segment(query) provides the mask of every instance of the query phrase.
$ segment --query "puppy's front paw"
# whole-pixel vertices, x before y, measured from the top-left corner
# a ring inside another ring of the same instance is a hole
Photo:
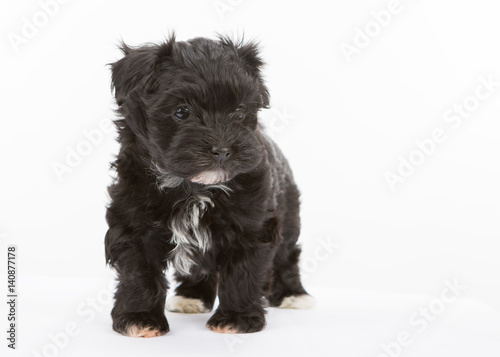
[[[202,300],[193,298],[188,298],[181,296],[177,295],[167,300],[166,306],[167,310],[171,312],[188,313],[205,313],[211,311],[207,308],[206,308]]]
[[[214,332],[223,333],[249,333],[261,331],[265,325],[265,317],[263,312],[259,311],[246,313],[228,312],[222,312],[218,309],[215,314],[211,317],[207,323],[207,327]]]
[[[130,325],[125,333],[126,336],[130,337],[147,338],[156,337],[160,336],[164,334],[160,330],[150,326],[146,327],[141,327],[138,325]]]
[[[165,316],[161,314],[154,314],[150,312],[142,312],[140,313],[125,313],[119,316],[113,317],[113,329],[117,332],[129,337],[136,337],[147,338],[160,336],[164,335],[170,330]]]

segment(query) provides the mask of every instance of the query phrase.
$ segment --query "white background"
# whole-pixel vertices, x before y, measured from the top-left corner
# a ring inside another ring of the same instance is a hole
[[[382,346],[397,340],[398,333],[409,332],[413,342],[392,350],[393,356],[498,356],[500,352],[500,261],[499,257],[500,173],[500,86],[480,89],[480,99],[474,96],[482,81],[500,82],[499,10],[491,0],[438,0],[364,1],[252,1],[248,0],[168,1],[71,1],[54,7],[32,0],[20,2],[2,1],[0,12],[2,127],[0,133],[1,183],[0,187],[1,293],[6,296],[6,246],[18,244],[19,323],[17,356],[135,355],[260,354],[290,350],[286,353],[350,356],[389,356]],[[159,42],[174,29],[179,40],[222,33],[260,41],[266,66],[264,74],[271,93],[272,109],[262,112],[262,120],[291,162],[302,193],[302,262],[305,286],[318,300],[316,309],[308,311],[270,310],[267,329],[260,333],[231,340],[206,330],[204,324],[210,315],[186,316],[167,314],[172,332],[155,340],[134,340],[119,336],[111,331],[109,288],[113,274],[105,265],[103,239],[107,228],[104,218],[110,174],[107,167],[117,149],[114,132],[100,130],[115,117],[107,64],[121,58],[116,46],[121,38],[130,45]],[[409,322],[410,316],[431,303],[443,307],[421,332]],[[447,284],[457,279],[465,288],[453,303],[436,303]],[[399,175],[400,161],[421,160],[392,190],[386,179],[388,172]],[[99,131],[103,135],[78,162],[68,161],[68,152],[89,147],[85,133]],[[441,141],[419,155],[417,142],[428,141],[435,130],[442,130]],[[472,109],[447,123],[449,112],[463,105]],[[78,327],[75,336],[64,337],[61,333],[71,322]],[[3,332],[7,327],[7,304],[2,304],[0,319]],[[347,57],[342,49],[357,44],[356,52]],[[66,165],[69,171],[57,176],[54,166]],[[8,350],[2,333],[0,351]],[[92,308],[88,299],[97,298]],[[387,8],[394,10],[387,19]],[[52,337],[59,336],[59,347]]]

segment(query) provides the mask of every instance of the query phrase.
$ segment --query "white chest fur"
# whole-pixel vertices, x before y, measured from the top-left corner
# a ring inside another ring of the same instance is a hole
[[[204,253],[210,248],[211,240],[210,230],[202,224],[201,220],[209,207],[214,207],[210,192],[201,192],[192,195],[185,201],[177,204],[181,205],[179,211],[170,219],[170,228],[172,232],[172,239],[176,246],[172,252],[173,263],[176,270],[181,274],[188,275],[191,267],[194,263],[193,258],[196,253]]]
[[[202,219],[209,208],[214,207],[213,196],[213,190],[221,190],[228,196],[232,190],[224,184],[214,184],[212,185],[205,185],[203,189],[190,193],[187,199],[177,202],[176,207],[176,211],[170,219],[169,226],[172,232],[172,241],[176,245],[172,252],[172,259],[174,267],[178,273],[185,275],[189,275],[190,269],[195,263],[193,257],[197,254],[206,252],[210,247],[211,241],[211,235],[209,229],[202,223]],[[183,184],[185,179],[173,175],[160,169],[158,165],[154,165],[152,171],[156,173],[157,177],[157,186],[159,190],[175,189]],[[191,191],[190,186],[182,188]]]

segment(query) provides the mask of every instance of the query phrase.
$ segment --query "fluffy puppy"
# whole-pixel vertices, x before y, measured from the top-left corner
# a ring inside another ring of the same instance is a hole
[[[171,37],[163,43],[133,48],[122,44],[123,58],[112,64],[112,80],[120,119],[116,120],[121,148],[112,166],[118,175],[109,190],[111,200],[106,217],[109,227],[105,240],[106,261],[118,272],[118,283],[112,315],[114,330],[127,336],[148,337],[163,335],[170,330],[163,310],[187,313],[208,312],[213,308],[215,297],[219,297],[220,304],[206,325],[216,332],[243,333],[261,331],[265,325],[264,302],[271,306],[297,308],[310,306],[311,299],[302,286],[297,265],[300,252],[297,242],[300,228],[299,209],[299,193],[287,161],[279,149],[264,133],[258,122],[258,111],[269,106],[269,95],[261,76],[262,61],[255,43],[235,43],[223,36],[216,40],[201,38],[180,42]],[[169,264],[173,265],[178,286],[174,297],[165,302],[168,285],[164,272]]]

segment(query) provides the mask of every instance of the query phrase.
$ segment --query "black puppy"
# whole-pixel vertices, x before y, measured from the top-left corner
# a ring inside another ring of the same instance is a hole
[[[114,330],[128,336],[149,337],[162,335],[170,330],[164,312],[168,285],[164,273],[169,263],[173,264],[179,284],[175,296],[167,302],[167,310],[186,313],[209,312],[212,308],[217,294],[221,303],[206,325],[216,332],[244,333],[260,331],[265,325],[263,304],[267,301],[271,306],[297,308],[308,307],[312,299],[301,286],[298,265],[300,250],[297,243],[300,228],[299,209],[299,193],[287,162],[279,149],[263,132],[258,122],[258,111],[269,106],[269,95],[260,74],[262,63],[255,43],[235,43],[221,36],[217,41],[199,38],[184,42],[176,42],[173,36],[164,43],[134,48],[122,44],[123,58],[112,64],[112,81],[121,119],[116,120],[121,148],[113,167],[118,176],[109,190],[111,201],[106,216],[109,227],[105,240],[106,261],[117,270],[119,279],[112,316]]]

